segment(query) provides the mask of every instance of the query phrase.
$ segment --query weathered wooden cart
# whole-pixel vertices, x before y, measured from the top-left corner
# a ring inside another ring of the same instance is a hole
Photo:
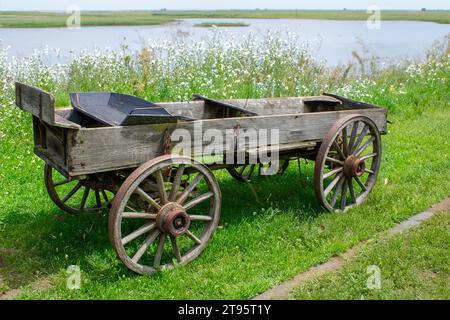
[[[268,154],[277,153],[279,157],[277,173],[282,174],[291,159],[302,158],[315,160],[314,189],[319,202],[329,211],[343,211],[364,201],[374,186],[381,162],[381,145],[380,134],[386,134],[387,112],[384,108],[329,94],[311,97],[230,100],[217,101],[196,95],[197,101],[150,104],[123,95],[113,96],[108,93],[88,93],[72,94],[72,100],[77,108],[55,108],[53,96],[37,87],[16,83],[16,105],[31,113],[33,120],[35,153],[45,161],[45,183],[50,197],[62,210],[75,214],[109,210],[109,234],[112,244],[120,259],[130,270],[142,274],[151,274],[160,269],[190,262],[204,250],[218,225],[221,208],[221,191],[211,170],[224,168],[239,181],[248,182],[258,165],[265,165],[260,155],[263,149]],[[190,133],[193,149],[214,145],[215,155],[223,155],[231,149],[244,156],[244,162],[222,163],[218,161],[198,161],[190,156],[174,153],[175,142],[171,138],[175,130]],[[235,143],[237,138],[250,130],[278,131],[278,143],[266,145]],[[118,118],[107,119],[110,113],[102,113],[102,107],[115,99],[120,99],[114,110],[127,109],[123,122],[115,122]],[[226,142],[208,139],[194,131],[204,133],[212,129],[227,135]],[[100,99],[94,103],[98,108],[90,108],[89,98]],[[157,113],[151,116],[139,110],[150,110]],[[130,103],[138,105],[129,112]]]

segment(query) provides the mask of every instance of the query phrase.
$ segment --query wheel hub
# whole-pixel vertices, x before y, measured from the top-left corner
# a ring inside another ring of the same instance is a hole
[[[190,217],[182,206],[174,202],[170,202],[163,206],[159,211],[156,218],[156,222],[159,228],[163,232],[168,233],[176,237],[181,235],[185,233],[189,229],[190,223]]]
[[[355,177],[359,177],[363,175],[365,171],[365,161],[358,158],[352,155],[348,157],[347,158],[344,163],[344,175],[348,178]]]

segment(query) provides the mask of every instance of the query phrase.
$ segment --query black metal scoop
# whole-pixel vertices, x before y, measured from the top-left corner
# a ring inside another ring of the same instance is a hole
[[[176,120],[191,121],[195,119],[182,116],[175,116],[170,113],[164,108],[146,100],[134,96],[122,94],[106,92],[81,92],[79,93],[71,93],[70,96],[72,107],[78,111],[95,120],[110,126],[119,126],[145,124],[166,123],[178,122]]]

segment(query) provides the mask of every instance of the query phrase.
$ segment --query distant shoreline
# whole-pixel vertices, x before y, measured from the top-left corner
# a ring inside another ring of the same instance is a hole
[[[372,15],[362,10],[220,10],[216,11],[87,11],[81,12],[81,26],[142,26],[161,25],[170,23],[180,19],[198,18],[210,23],[209,19],[305,19],[328,20],[348,20],[359,21],[368,19]],[[70,15],[62,12],[50,12],[0,11],[0,28],[43,28],[66,27],[66,21]],[[381,11],[380,18],[385,21],[413,21],[432,22],[444,24],[450,24],[450,10],[418,11],[391,10],[387,11]]]
[[[228,22],[230,21],[225,22],[221,21],[217,22],[206,21],[208,22],[204,22],[193,25],[196,27],[208,27],[206,28],[213,27],[246,27],[250,26],[250,24],[241,22]]]

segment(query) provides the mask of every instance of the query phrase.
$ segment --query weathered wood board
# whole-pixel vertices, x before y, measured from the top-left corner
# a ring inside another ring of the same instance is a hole
[[[225,141],[220,141],[212,146],[216,142],[204,141],[202,135],[195,135],[194,131],[196,126],[203,132],[212,129],[224,132],[236,132],[236,128],[240,128],[237,134],[245,134],[246,130],[279,130],[279,144],[287,144],[311,141],[320,141],[336,121],[340,118],[350,114],[362,114],[373,120],[381,133],[386,133],[386,110],[375,108],[373,109],[337,111],[249,117],[242,118],[212,119],[174,124],[95,128],[75,130],[71,131],[70,143],[68,149],[68,168],[72,175],[80,175],[94,172],[107,171],[137,166],[145,161],[162,154],[162,142],[166,134],[172,134],[175,129],[183,129],[191,134],[191,145],[198,148],[208,146],[218,152],[221,151],[225,152],[227,148]],[[194,148],[194,152],[200,153],[202,151]]]

